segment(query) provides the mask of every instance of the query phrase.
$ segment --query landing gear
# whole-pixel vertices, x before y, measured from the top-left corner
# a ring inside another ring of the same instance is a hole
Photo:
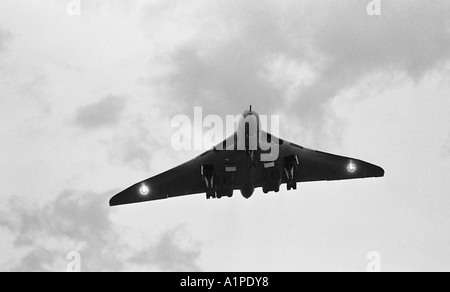
[[[296,155],[292,155],[292,156],[285,157],[284,162],[284,172],[286,176],[287,184],[287,190],[292,190],[290,189],[296,190],[297,188],[297,183],[295,179],[296,172],[298,169],[299,165],[299,161],[297,156]]]
[[[206,186],[206,198],[208,199],[212,198],[216,198],[216,191],[214,181],[214,167],[211,165],[202,165],[201,168],[201,174]]]
[[[216,197],[219,199],[223,197],[232,197],[233,193],[234,174],[228,172],[221,176],[220,182],[217,187]]]
[[[214,189],[208,189],[206,193],[206,197],[207,199],[216,198],[216,193]]]
[[[206,187],[206,198],[209,199],[213,198],[232,197],[234,188],[234,179],[236,170],[236,166],[234,163],[226,162],[223,170],[215,170],[213,165],[201,165],[201,175]]]
[[[254,150],[247,150],[246,155],[248,159],[248,166],[251,167],[256,167],[256,153],[255,155],[256,151]]]
[[[223,176],[222,185],[222,194],[230,198],[233,196],[234,187],[235,183],[235,175],[237,168],[235,163],[227,160],[225,164],[225,172]]]
[[[277,186],[273,186],[271,187],[267,186],[263,186],[263,192],[264,194],[268,194],[270,191],[274,191],[274,192],[278,193],[280,189],[279,186],[279,185]]]
[[[277,193],[279,192],[281,181],[281,174],[280,167],[273,162],[265,162],[264,165],[264,183],[262,188],[263,192],[263,193],[267,194],[268,192],[273,191]]]
[[[296,190],[297,188],[297,183],[294,181],[291,180],[287,182],[287,190]]]

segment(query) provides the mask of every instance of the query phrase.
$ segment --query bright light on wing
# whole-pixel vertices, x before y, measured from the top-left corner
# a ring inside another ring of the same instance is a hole
[[[139,190],[140,194],[144,196],[148,195],[150,191],[149,187],[145,184],[142,184],[142,185]]]
[[[353,173],[357,170],[357,169],[356,165],[352,162],[350,162],[347,166],[347,168],[348,172]]]

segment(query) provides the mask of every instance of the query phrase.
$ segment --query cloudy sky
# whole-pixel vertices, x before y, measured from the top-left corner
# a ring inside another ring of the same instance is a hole
[[[450,121],[450,1],[381,0],[381,16],[369,16],[366,11],[369,0],[204,1],[188,0],[82,0],[79,16],[66,11],[72,0],[0,0],[0,271],[65,271],[69,262],[67,255],[74,251],[80,253],[82,271],[365,271],[369,263],[366,255],[373,250],[379,255],[382,271],[450,271]],[[258,189],[250,200],[243,199],[237,191],[232,199],[207,200],[201,195],[113,208],[108,207],[109,198],[123,188],[175,166],[200,153],[193,151],[175,151],[171,146],[171,119],[178,114],[193,115],[194,107],[203,107],[203,114],[240,114],[250,104],[261,114],[280,115],[281,137],[307,147],[358,158],[380,165],[386,170],[386,178],[365,180],[300,184],[298,191],[264,195]]]

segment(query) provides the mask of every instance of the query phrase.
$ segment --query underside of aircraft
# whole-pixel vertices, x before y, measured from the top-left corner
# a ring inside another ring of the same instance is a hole
[[[259,115],[251,109],[244,112],[238,125],[237,131],[231,136],[211,149],[189,161],[165,172],[137,183],[133,185],[111,198],[110,206],[127,204],[164,199],[194,194],[205,193],[207,199],[219,199],[223,197],[232,197],[235,190],[240,190],[243,197],[249,198],[253,195],[255,188],[262,188],[263,193],[274,192],[279,192],[281,184],[286,184],[287,190],[297,190],[297,183],[315,181],[326,181],[376,177],[384,177],[384,170],[380,167],[358,159],[340,156],[306,148],[279,138],[261,130],[260,126]]]

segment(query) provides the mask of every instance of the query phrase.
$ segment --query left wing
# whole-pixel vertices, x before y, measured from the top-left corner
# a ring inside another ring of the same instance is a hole
[[[379,177],[384,176],[384,170],[380,167],[370,163],[354,158],[336,155],[303,147],[291,142],[275,137],[270,134],[266,134],[273,141],[278,141],[279,149],[279,155],[278,159],[279,163],[284,169],[288,166],[294,165],[293,175],[290,180],[293,182],[323,181],[354,179],[360,178]],[[288,182],[288,177],[289,173],[284,170],[282,177],[282,183]]]

